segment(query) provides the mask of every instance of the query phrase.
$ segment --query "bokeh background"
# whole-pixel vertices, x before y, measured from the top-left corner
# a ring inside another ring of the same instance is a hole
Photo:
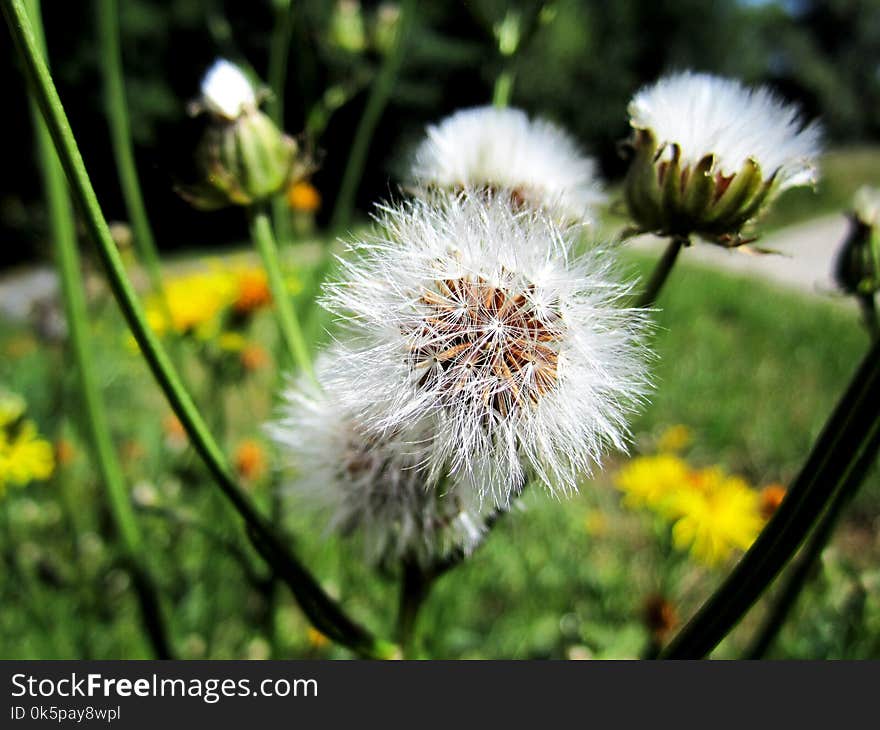
[[[785,1],[685,0],[559,0],[547,2],[419,2],[398,78],[371,142],[350,231],[361,231],[373,202],[394,193],[408,153],[428,124],[461,107],[490,103],[495,78],[511,64],[516,77],[511,103],[564,125],[599,162],[613,201],[601,223],[612,232],[626,225],[614,203],[625,166],[617,144],[628,135],[626,105],[635,90],[670,70],[693,68],[770,84],[825,126],[828,148],[818,189],[787,192],[760,227],[767,238],[834,222],[827,250],[837,248],[854,191],[863,184],[880,185],[880,0]],[[175,195],[174,183],[186,176],[198,128],[185,112],[204,72],[217,56],[228,57],[266,79],[269,46],[288,3],[127,0],[119,3],[125,77],[138,172],[169,283],[206,327],[176,345],[175,358],[253,498],[297,536],[296,547],[333,595],[368,625],[390,631],[396,604],[394,575],[377,575],[364,565],[358,543],[329,536],[311,516],[279,506],[280,462],[263,435],[282,373],[274,320],[266,300],[230,319],[230,301],[213,299],[254,270],[242,211],[197,212]],[[26,397],[29,418],[52,445],[56,464],[50,478],[0,492],[0,655],[6,658],[137,658],[151,656],[81,421],[82,411],[56,294],[45,278],[26,278],[51,265],[51,245],[25,90],[4,27],[0,31],[0,79],[5,95],[0,202],[0,385]],[[868,344],[855,307],[829,289],[786,287],[692,259],[687,251],[657,305],[655,397],[635,423],[634,456],[674,455],[695,470],[718,467],[764,495],[786,489]],[[605,470],[568,501],[529,493],[475,557],[438,583],[420,621],[421,646],[428,656],[547,658],[632,657],[649,654],[698,607],[737,557],[708,566],[672,544],[668,523],[622,502],[615,481],[628,458],[613,454]],[[348,657],[309,626],[284,588],[268,575],[215,491],[133,346],[83,236],[83,250],[102,394],[179,657]],[[327,228],[370,85],[383,58],[383,27],[397,16],[395,3],[294,0],[291,50],[284,93],[285,128],[315,151],[321,163],[311,180],[321,202],[283,251],[290,289],[315,349],[327,341],[330,324],[310,307],[312,274],[337,232]],[[851,506],[770,656],[804,658],[880,658],[880,482],[875,472]],[[54,76],[107,219],[124,222],[126,214],[107,132],[93,2],[45,2],[43,12]],[[499,54],[493,29],[512,11],[529,20],[529,39],[512,61]],[[719,656],[739,656],[762,621],[765,600],[720,648]],[[636,249],[623,257],[633,277],[649,272],[657,254]],[[23,282],[46,288],[28,307],[15,306]],[[149,304],[146,280],[130,249],[126,259]]]

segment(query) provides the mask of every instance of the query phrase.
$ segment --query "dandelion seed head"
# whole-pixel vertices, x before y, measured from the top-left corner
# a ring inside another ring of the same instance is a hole
[[[667,157],[672,158],[674,145],[680,146],[682,167],[694,166],[707,155],[714,154],[717,173],[725,177],[734,176],[750,158],[758,163],[766,179],[775,176],[778,190],[815,183],[818,178],[816,159],[820,152],[821,129],[817,123],[805,124],[798,107],[785,102],[767,87],[749,88],[738,81],[702,73],[684,72],[664,77],[639,91],[629,104],[630,123],[633,128],[651,131]]]
[[[607,250],[597,246],[581,258],[571,254],[582,227],[560,227],[541,211],[512,208],[505,197],[466,192],[381,209],[376,235],[354,245],[340,281],[327,287],[324,304],[347,325],[347,341],[340,346],[340,368],[330,379],[347,406],[378,432],[396,432],[425,427],[433,436],[421,455],[436,480],[452,475],[501,507],[533,476],[555,492],[572,492],[580,475],[589,473],[607,447],[625,448],[628,415],[647,390],[641,335],[645,325],[645,314],[620,306],[628,289],[614,277]]]
[[[387,431],[382,433],[370,429],[356,416],[347,411],[335,396],[329,375],[343,367],[333,352],[324,355],[318,363],[319,388],[305,379],[286,389],[281,415],[268,429],[294,475],[287,492],[297,507],[309,506],[328,516],[327,529],[346,535],[357,534],[362,539],[367,559],[374,564],[403,558],[427,564],[456,550],[470,553],[483,538],[485,511],[471,491],[458,489],[453,480],[441,484],[430,480],[420,455],[429,437],[411,430],[407,437]]]
[[[486,188],[506,191],[515,203],[546,209],[569,221],[589,220],[594,207],[604,199],[593,159],[586,156],[571,137],[557,125],[542,119],[531,119],[520,109],[480,107],[458,111],[437,124],[428,127],[426,138],[416,150],[410,175],[417,185],[452,190],[467,188]]]

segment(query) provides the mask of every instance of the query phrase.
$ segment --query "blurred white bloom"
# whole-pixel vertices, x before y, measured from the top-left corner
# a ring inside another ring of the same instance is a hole
[[[238,66],[224,59],[218,59],[205,74],[201,83],[201,89],[202,103],[207,110],[217,115],[234,121],[247,111],[257,107],[257,99],[254,87]]]
[[[469,553],[479,544],[484,532],[484,520],[478,500],[472,491],[459,491],[449,482],[442,485],[428,483],[428,473],[419,465],[418,453],[423,445],[371,432],[337,402],[328,381],[328,375],[342,367],[331,352],[319,360],[318,373],[323,389],[304,379],[286,391],[281,416],[268,430],[296,475],[290,489],[291,496],[298,499],[297,508],[305,504],[329,514],[329,529],[345,534],[356,533],[362,536],[367,557],[371,562],[379,563],[390,558],[415,560],[426,565],[457,550]]]
[[[875,227],[880,223],[880,189],[875,188],[868,186],[863,186],[858,189],[853,200],[853,211],[855,216],[859,222],[866,226]]]
[[[814,123],[805,126],[798,107],[785,103],[767,87],[749,88],[738,81],[702,73],[685,72],[665,77],[638,92],[629,104],[630,123],[635,129],[651,130],[668,158],[672,153],[672,145],[680,145],[682,167],[695,165],[707,155],[715,155],[716,171],[727,177],[736,174],[750,157],[758,163],[765,179],[775,175],[779,189],[814,183],[817,179],[816,157],[820,154],[821,129]]]
[[[343,281],[327,286],[324,304],[348,323],[351,340],[341,349],[340,365],[331,376],[334,391],[373,428],[389,434],[424,427],[434,436],[421,455],[436,480],[451,474],[504,508],[532,475],[554,492],[574,491],[579,475],[589,472],[607,446],[625,448],[627,415],[646,390],[646,377],[639,337],[644,328],[645,313],[619,306],[628,289],[613,278],[608,255],[597,247],[577,260],[570,253],[581,227],[560,228],[543,213],[530,209],[512,210],[506,198],[466,192],[381,209],[378,233],[352,247],[354,258],[343,262]]]
[[[507,108],[480,107],[456,112],[438,124],[428,127],[426,138],[416,150],[411,172],[414,182],[419,185],[454,190],[465,188],[485,188],[508,191],[516,202],[548,210],[569,222],[590,219],[593,207],[603,200],[594,160],[584,155],[572,138],[562,129],[543,119],[530,120],[522,110]]]

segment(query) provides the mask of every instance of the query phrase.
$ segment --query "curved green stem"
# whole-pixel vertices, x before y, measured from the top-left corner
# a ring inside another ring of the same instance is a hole
[[[144,560],[144,541],[131,504],[121,465],[114,447],[104,402],[100,394],[93,357],[94,350],[89,330],[85,290],[80,277],[80,262],[73,213],[68,197],[64,177],[49,134],[36,106],[32,104],[32,112],[38,143],[51,231],[60,278],[62,295],[70,343],[77,369],[84,409],[83,418],[93,449],[96,462],[108,499],[113,522],[118,533],[122,551],[139,601],[142,617],[156,657],[164,659],[173,657],[158,590]],[[30,16],[45,53],[38,3],[31,2]]]
[[[495,107],[502,108],[507,107],[510,103],[515,77],[515,73],[511,68],[507,68],[498,75],[494,85],[492,102]]]
[[[154,332],[148,326],[144,314],[111,236],[53,81],[40,53],[28,21],[22,0],[9,0],[1,6],[31,90],[51,135],[71,190],[82,212],[85,224],[95,243],[113,294],[152,373],[185,429],[194,448],[206,465],[218,486],[245,522],[253,543],[289,586],[307,615],[316,627],[332,639],[365,656],[387,656],[388,644],[376,640],[364,629],[352,621],[324,591],[238,485],[220,448],[209,432],[204,420]]]
[[[833,499],[796,560],[786,581],[745,654],[747,659],[760,659],[764,657],[782,628],[831,536],[845,507],[849,504],[875,461],[880,447],[880,428],[875,428],[874,435],[836,492]]]
[[[304,339],[302,330],[285,284],[280,265],[277,247],[273,234],[270,220],[264,205],[259,204],[249,209],[251,236],[264,264],[273,298],[274,308],[280,331],[288,352],[294,363],[314,380],[314,374],[309,349]]]
[[[782,505],[732,572],[664,651],[660,658],[700,658],[706,655],[731,631],[792,557],[834,496],[836,487],[850,470],[859,453],[879,426],[880,420],[880,343],[875,343],[855,374],[848,388],[824,428]]]
[[[117,0],[98,0],[98,24],[101,54],[101,69],[104,86],[104,93],[112,147],[124,199],[141,259],[146,268],[153,290],[160,294],[163,290],[160,258],[144,203],[135,162],[125,90],[119,30],[118,5]]]
[[[401,4],[401,15],[396,29],[395,38],[374,81],[362,116],[356,131],[331,220],[331,230],[340,231],[348,227],[351,221],[355,197],[362,176],[371,139],[384,109],[390,97],[403,60],[406,39],[412,22],[415,9],[415,0],[404,0]]]
[[[644,291],[637,299],[635,306],[643,308],[652,306],[656,300],[676,262],[681,249],[688,244],[687,238],[675,236],[670,239],[664,254],[658,262]]]

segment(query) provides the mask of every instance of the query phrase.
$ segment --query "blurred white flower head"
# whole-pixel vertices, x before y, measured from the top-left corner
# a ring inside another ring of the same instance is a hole
[[[328,528],[346,535],[355,533],[361,536],[368,561],[375,563],[401,559],[414,560],[426,566],[458,549],[468,554],[480,543],[484,532],[484,519],[478,499],[471,490],[458,490],[450,481],[442,485],[430,484],[417,456],[423,445],[372,432],[336,400],[326,376],[342,367],[331,350],[319,359],[318,372],[322,389],[304,378],[285,392],[281,415],[269,429],[283,456],[296,473],[288,491],[297,509],[306,506],[328,515]]]
[[[433,435],[419,454],[437,482],[450,475],[504,508],[532,476],[553,492],[573,492],[579,476],[589,473],[607,446],[625,448],[628,415],[647,390],[644,354],[640,339],[646,321],[644,312],[624,308],[620,303],[629,290],[614,278],[607,252],[597,247],[578,259],[571,252],[581,227],[560,227],[541,211],[511,208],[507,198],[482,192],[439,196],[381,209],[376,234],[352,246],[353,257],[343,263],[342,281],[327,286],[324,303],[348,325],[349,338],[340,350],[340,366],[329,378],[348,409],[381,433],[396,433],[424,429]]]
[[[598,179],[594,160],[586,156],[566,132],[549,121],[529,118],[522,110],[508,108],[480,107],[456,112],[436,125],[428,126],[426,137],[416,150],[410,175],[418,186],[451,190],[467,188],[485,188],[508,191],[515,202],[537,208],[544,208],[567,221],[584,221],[591,217],[593,208],[604,199]]]
[[[805,125],[798,107],[784,102],[767,87],[749,88],[738,81],[702,73],[685,72],[665,77],[636,93],[629,106],[631,127],[652,131],[667,158],[672,156],[672,145],[680,145],[682,167],[694,166],[707,155],[715,155],[715,171],[724,176],[733,176],[750,157],[757,162],[766,178],[775,176],[779,189],[815,183],[818,178],[816,159],[820,152],[821,131],[817,123]]]
[[[238,66],[224,59],[217,59],[205,74],[201,83],[201,102],[206,110],[221,117],[231,120],[235,120],[248,111],[256,108],[258,104],[256,91],[250,81]]]

